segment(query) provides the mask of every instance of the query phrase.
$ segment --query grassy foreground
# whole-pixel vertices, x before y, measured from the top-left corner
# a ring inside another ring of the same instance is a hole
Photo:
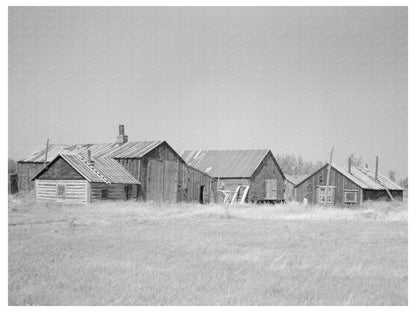
[[[371,203],[362,208],[349,209],[310,207],[294,204],[279,206],[232,206],[226,219],[222,205],[164,205],[129,202],[110,202],[85,206],[75,206],[52,204],[37,204],[29,200],[10,198],[9,203],[9,305],[408,305],[407,203]]]

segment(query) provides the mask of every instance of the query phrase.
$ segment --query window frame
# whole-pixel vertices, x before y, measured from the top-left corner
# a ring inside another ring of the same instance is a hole
[[[327,194],[326,196],[326,186],[319,185],[315,188],[317,188],[317,203],[320,204],[334,204],[334,191],[336,187],[334,186],[328,186],[329,192],[328,196]],[[325,197],[325,199],[323,200],[321,200],[321,196]],[[330,198],[330,201],[328,201],[328,198]],[[321,193],[324,192],[324,194]]]
[[[101,200],[108,200],[109,198],[109,192],[108,188],[103,188],[101,191]],[[104,196],[104,193],[106,193],[106,196]]]
[[[66,185],[62,183],[57,183],[56,186],[56,197],[57,201],[65,201],[66,197]]]
[[[357,204],[358,202],[358,190],[344,190],[344,203],[347,204]],[[356,195],[355,196],[355,201],[353,201],[347,200],[347,193],[352,194]]]

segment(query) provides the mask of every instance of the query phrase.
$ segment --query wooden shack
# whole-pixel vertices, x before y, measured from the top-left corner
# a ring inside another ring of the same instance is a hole
[[[89,150],[93,158],[108,157],[115,159],[135,178],[141,183],[137,192],[138,200],[150,201],[183,202],[196,202],[205,203],[214,202],[216,198],[216,182],[210,175],[188,165],[166,141],[144,141],[128,142],[128,138],[124,133],[124,126],[119,126],[119,133],[115,143],[66,145],[62,144],[45,144],[29,155],[18,162],[18,176],[19,190],[25,192],[34,189],[33,177],[48,164],[60,154],[78,154],[85,158]]]
[[[284,201],[284,192],[285,188],[284,183],[285,177],[271,151],[269,150],[202,150],[198,151],[179,151],[179,155],[191,166],[196,168],[202,172],[206,173],[213,177],[217,182],[218,186],[218,190],[226,190],[234,193],[236,201],[255,202],[268,202],[275,203]]]
[[[113,158],[120,162],[132,175],[138,178],[141,183],[139,194],[140,199],[148,201],[164,201],[173,203],[178,202],[193,202],[206,203],[215,202],[216,182],[210,175],[188,165],[166,141],[143,141],[126,143],[107,155]]]
[[[331,165],[328,193],[326,190],[326,185],[328,170],[328,163],[322,167],[306,177],[295,186],[295,195],[296,201],[302,202],[306,199],[309,204],[332,204],[341,206],[348,205],[358,205],[369,199],[374,200],[378,199],[389,198],[389,193],[397,200],[403,200],[403,189],[399,186],[381,174],[376,174],[365,168],[350,166],[346,168],[333,163]]]
[[[59,154],[45,167],[38,172],[32,179],[35,183],[36,197],[36,201],[45,201],[84,204],[101,200],[128,200],[137,198],[137,193],[140,182],[129,173],[123,166],[113,159],[108,157],[92,158],[90,155],[87,159],[78,154]]]
[[[285,174],[285,200],[287,202],[294,201],[296,197],[295,190],[296,192],[296,190],[295,186],[301,181],[308,176],[306,175],[291,175]]]

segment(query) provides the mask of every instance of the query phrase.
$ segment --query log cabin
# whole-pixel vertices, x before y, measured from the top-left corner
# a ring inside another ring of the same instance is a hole
[[[88,158],[84,158],[79,154],[59,154],[48,164],[35,175],[32,179],[35,183],[35,192],[37,201],[46,201],[79,204],[85,204],[101,200],[125,200],[136,199],[140,182],[129,173],[122,165],[112,158],[106,157],[101,157],[93,159],[88,152]]]

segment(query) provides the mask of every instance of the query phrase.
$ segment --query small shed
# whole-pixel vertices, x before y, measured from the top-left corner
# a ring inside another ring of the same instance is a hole
[[[389,193],[397,200],[403,200],[403,189],[383,175],[374,173],[366,168],[351,166],[345,168],[336,164],[332,163],[331,166],[329,184],[329,191],[326,190],[326,185],[328,170],[328,163],[317,170],[296,184],[295,189],[295,197],[296,201],[303,202],[305,198],[311,204],[331,204],[343,206],[348,205],[362,204],[366,200],[374,200],[378,199],[389,198]]]
[[[285,184],[285,201],[287,202],[295,200],[296,196],[295,191],[296,191],[295,186],[301,181],[308,176],[306,175],[291,175],[285,174],[285,179],[286,177]]]
[[[270,202],[275,203],[284,201],[284,194],[285,188],[284,183],[285,177],[278,164],[275,158],[270,150],[200,150],[196,151],[178,151],[179,155],[186,161],[188,165],[194,167],[204,173],[208,174],[216,180],[218,185],[218,190],[226,190],[234,192],[237,201],[245,200],[247,202]]]
[[[36,201],[45,201],[84,204],[100,200],[123,200],[136,199],[138,188],[140,182],[135,178],[119,163],[115,160],[108,157],[90,158],[85,158],[78,154],[59,154],[46,166],[37,173],[32,179],[35,183],[36,197]]]

